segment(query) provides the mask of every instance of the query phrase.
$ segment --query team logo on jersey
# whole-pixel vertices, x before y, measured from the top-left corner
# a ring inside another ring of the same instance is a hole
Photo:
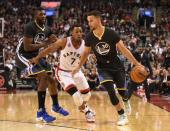
[[[37,43],[39,43],[45,40],[45,34],[43,33],[38,33],[34,38],[34,42]]]
[[[97,52],[101,55],[105,55],[109,53],[110,49],[110,45],[108,43],[104,42],[99,42],[96,46],[95,48]]]
[[[62,55],[65,57],[72,56],[73,57],[80,58],[80,54],[76,52],[68,52]]]

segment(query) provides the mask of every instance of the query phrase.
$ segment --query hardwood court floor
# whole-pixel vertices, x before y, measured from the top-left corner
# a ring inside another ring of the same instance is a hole
[[[125,126],[120,127],[116,125],[117,114],[114,108],[110,103],[106,92],[92,92],[92,96],[90,102],[91,107],[96,110],[96,123],[88,123],[86,122],[83,114],[79,112],[73,102],[72,98],[65,93],[61,92],[59,94],[59,99],[62,106],[70,111],[70,115],[68,117],[64,117],[57,114],[51,112],[51,102],[50,97],[51,96],[47,95],[46,104],[47,111],[51,114],[57,117],[56,122],[45,124],[40,122],[36,122],[35,119],[37,107],[37,99],[35,91],[29,91],[15,94],[0,94],[0,131],[79,131],[83,130],[108,131],[170,131],[170,113],[162,109],[144,101],[134,95],[131,100],[132,109],[132,114],[128,116],[129,120],[129,124]]]

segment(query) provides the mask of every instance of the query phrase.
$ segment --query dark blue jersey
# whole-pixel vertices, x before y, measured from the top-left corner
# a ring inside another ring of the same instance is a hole
[[[91,47],[96,57],[97,61],[97,67],[102,68],[107,68],[113,70],[120,70],[124,69],[123,65],[119,58],[117,54],[116,43],[118,43],[120,40],[120,38],[118,34],[114,31],[106,27],[103,35],[100,40],[99,38],[95,36],[93,32],[88,33],[85,39],[85,44],[87,47]]]

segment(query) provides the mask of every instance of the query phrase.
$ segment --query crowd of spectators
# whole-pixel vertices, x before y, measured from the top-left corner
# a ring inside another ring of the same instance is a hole
[[[157,6],[161,7],[159,3],[157,3],[153,0],[149,3],[145,0],[130,0],[126,1],[120,0],[109,0],[111,1],[103,0],[62,0],[61,7],[55,11],[58,13],[57,17],[53,17],[53,22],[51,27],[56,36],[60,38],[69,35],[69,29],[73,23],[79,23],[83,28],[85,35],[89,30],[85,16],[88,11],[96,9],[101,11],[104,25],[108,26],[120,34],[126,45],[133,53],[138,53],[144,61],[143,56],[146,53],[151,66],[150,76],[148,79],[148,85],[151,90],[151,92],[156,91],[162,94],[170,94],[169,80],[170,72],[170,32],[170,10],[167,6],[162,7],[162,12],[161,17],[159,22],[154,21],[155,27],[151,28],[147,28],[144,26],[140,26],[140,24],[134,17],[134,8],[138,9],[143,6],[148,7],[152,7],[153,4],[156,9]],[[33,19],[33,12],[36,7],[40,5],[40,0],[9,0],[0,2],[0,16],[5,18],[5,27],[4,38],[0,38],[0,44],[4,46],[5,52],[5,64],[11,71],[15,70],[15,51],[18,40],[22,37],[24,24],[28,22]],[[91,88],[97,87],[99,83],[98,78],[96,67],[95,57],[91,54],[89,58],[83,69],[83,71],[88,81]],[[52,64],[57,65],[58,61],[58,53],[54,53],[53,55],[49,56],[49,60]],[[126,67],[128,68],[126,59],[123,58]]]

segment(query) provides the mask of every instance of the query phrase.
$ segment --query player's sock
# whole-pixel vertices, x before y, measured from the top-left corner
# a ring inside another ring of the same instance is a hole
[[[38,104],[39,108],[37,109],[45,108],[45,103],[46,91],[38,91]]]
[[[58,100],[58,94],[54,94],[56,95],[51,95],[52,101],[54,106],[55,105],[59,105]]]

